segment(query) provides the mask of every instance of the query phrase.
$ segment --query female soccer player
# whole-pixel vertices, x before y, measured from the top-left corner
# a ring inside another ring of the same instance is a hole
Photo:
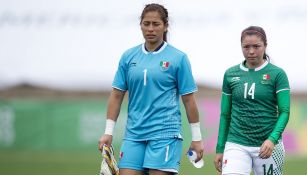
[[[125,51],[119,63],[118,69],[112,85],[113,89],[110,96],[107,111],[107,117],[105,133],[101,137],[98,144],[100,151],[104,144],[110,145],[112,141],[113,130],[120,111],[120,108],[125,92],[129,92],[128,116],[125,134],[121,148],[119,166],[121,175],[141,175],[149,173],[151,175],[166,175],[178,173],[182,149],[181,120],[179,96],[181,96],[191,128],[192,134],[192,140],[190,148],[197,152],[197,161],[201,159],[203,155],[203,148],[201,137],[198,111],[193,93],[198,90],[193,78],[190,64],[186,54],[167,43],[168,17],[168,11],[162,5],[156,4],[148,4],[144,8],[140,18],[140,24],[145,43]]]
[[[240,64],[230,68],[225,72],[222,89],[221,108],[220,122],[218,140],[216,148],[216,156],[214,161],[216,169],[224,175],[250,175],[252,168],[255,175],[281,175],[284,162],[284,157],[285,153],[282,138],[282,134],[286,126],[289,119],[290,103],[290,91],[288,79],[286,73],[280,68],[270,63],[268,55],[266,54],[267,40],[265,32],[261,27],[255,26],[251,26],[242,31],[241,38],[241,44],[243,53],[245,60]]]

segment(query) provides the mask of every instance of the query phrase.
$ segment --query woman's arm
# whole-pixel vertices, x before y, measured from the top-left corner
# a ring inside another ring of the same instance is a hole
[[[276,125],[274,129],[268,139],[272,141],[275,145],[281,137],[282,134],[289,120],[290,108],[290,92],[289,90],[285,90],[277,93],[277,98],[278,112],[279,114]]]
[[[116,122],[119,115],[121,106],[125,93],[125,91],[123,91],[113,88],[110,95],[108,102],[106,122],[105,133],[100,137],[98,145],[98,149],[101,150],[104,144],[110,146],[112,142],[112,137],[115,125]]]
[[[112,120],[116,122],[119,115],[121,106],[125,93],[125,91],[123,91],[113,88],[110,95],[108,102],[107,115],[107,119],[108,119]]]
[[[216,149],[216,153],[222,153],[224,152],[225,144],[227,139],[231,117],[231,97],[233,97],[229,94],[222,93],[221,102],[221,108],[220,119],[219,128],[218,139]]]
[[[197,155],[197,157],[196,162],[200,160],[203,156],[203,152],[204,150],[202,142],[201,132],[200,129],[199,116],[198,109],[197,107],[195,98],[193,93],[191,93],[182,96],[182,100],[185,107],[188,120],[190,124],[192,136],[192,141],[189,149],[196,151]]]
[[[231,96],[232,98],[231,94],[228,94],[222,93],[221,102],[221,108],[220,121],[219,128],[218,139],[216,147],[216,154],[214,162],[215,167],[218,172],[222,172],[222,168],[223,154],[225,146],[227,139],[231,117],[231,100],[232,102]]]

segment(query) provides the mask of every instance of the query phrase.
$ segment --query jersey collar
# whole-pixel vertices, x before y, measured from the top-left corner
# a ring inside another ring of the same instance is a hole
[[[156,50],[152,52],[148,52],[145,47],[145,43],[142,44],[142,51],[146,54],[152,53],[153,54],[157,54],[161,52],[163,50],[165,50],[163,49],[167,46],[167,42],[163,41],[163,42]]]
[[[258,71],[264,68],[269,62],[266,60],[262,65],[254,69],[250,69],[246,67],[245,67],[244,63],[246,62],[244,61],[240,64],[240,68],[244,71],[250,71],[251,70]]]

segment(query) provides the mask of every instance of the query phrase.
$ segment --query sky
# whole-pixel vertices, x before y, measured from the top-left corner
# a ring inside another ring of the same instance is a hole
[[[255,25],[263,27],[266,32],[268,41],[267,51],[271,58],[271,62],[284,69],[287,73],[292,91],[297,92],[307,92],[307,79],[304,72],[307,68],[305,51],[307,38],[307,1],[301,0],[259,0],[255,1],[237,0],[230,1],[226,0],[166,0],[162,1],[134,0],[43,0],[12,0],[8,1],[0,0],[0,89],[6,88],[23,83],[65,90],[110,90],[120,57],[125,50],[144,42],[139,25],[139,17],[145,4],[152,2],[162,3],[168,10],[170,18],[169,35],[169,43],[187,54],[191,63],[193,74],[197,84],[220,88],[222,83],[223,75],[226,69],[245,60],[241,52],[240,39],[241,31],[248,26]]]

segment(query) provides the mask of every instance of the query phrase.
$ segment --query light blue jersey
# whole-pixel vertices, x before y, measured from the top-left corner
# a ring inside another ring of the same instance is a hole
[[[139,45],[128,50],[124,53],[119,63],[118,69],[113,82],[112,87],[123,91],[128,91],[129,96],[128,113],[128,117],[125,135],[125,139],[137,141],[150,140],[164,138],[168,138],[181,137],[181,115],[180,110],[179,95],[184,95],[197,91],[197,87],[193,78],[190,64],[186,54],[182,52],[170,45],[164,42],[163,46],[158,51],[152,52],[146,52],[144,44]]]

